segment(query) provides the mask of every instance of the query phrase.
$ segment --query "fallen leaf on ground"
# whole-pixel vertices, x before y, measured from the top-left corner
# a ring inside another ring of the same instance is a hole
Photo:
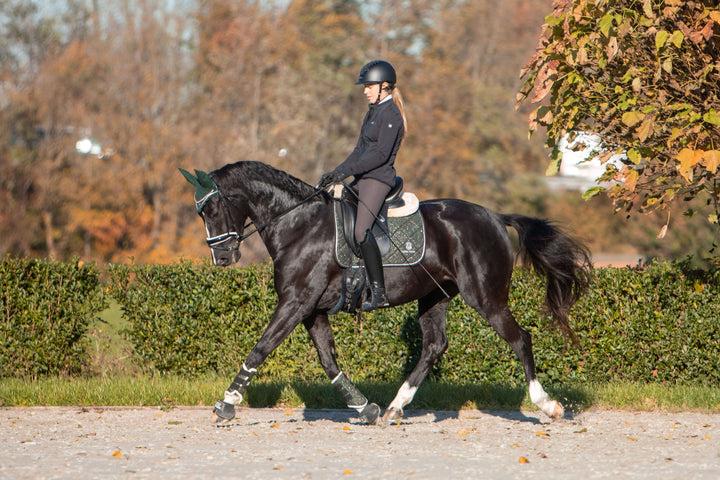
[[[520,457],[519,459],[519,463],[523,464],[530,463],[528,459],[524,457]]]

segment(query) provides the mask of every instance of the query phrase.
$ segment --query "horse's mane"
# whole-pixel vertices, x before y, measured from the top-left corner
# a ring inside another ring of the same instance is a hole
[[[269,195],[275,200],[283,203],[300,201],[314,193],[314,188],[305,182],[283,171],[261,162],[253,161],[241,161],[236,163],[226,165],[212,172],[213,178],[225,189],[230,189],[234,186],[241,186],[245,188],[249,186],[259,195]],[[233,194],[229,190],[226,194]]]

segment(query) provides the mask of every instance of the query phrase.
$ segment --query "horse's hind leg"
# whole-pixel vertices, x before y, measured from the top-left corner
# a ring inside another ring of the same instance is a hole
[[[520,327],[511,312],[508,306],[504,305],[493,313],[484,315],[487,321],[499,335],[503,339],[509,344],[522,363],[529,389],[531,401],[547,415],[554,419],[561,418],[564,414],[564,409],[560,403],[550,399],[536,377],[534,357],[532,350],[532,341],[530,333]]]
[[[446,311],[450,301],[442,292],[438,291],[418,300],[419,322],[423,337],[423,342],[421,356],[416,366],[400,388],[396,396],[389,406],[381,422],[386,425],[401,418],[403,414],[403,408],[412,401],[419,386],[436,362],[444,353],[448,346],[446,331]]]
[[[339,368],[336,359],[334,336],[326,314],[322,313],[308,318],[303,322],[316,348],[322,366],[325,372],[332,381],[333,385],[343,397],[349,407],[357,411],[362,422],[373,425],[378,423],[381,408],[376,404],[367,402],[369,401]]]

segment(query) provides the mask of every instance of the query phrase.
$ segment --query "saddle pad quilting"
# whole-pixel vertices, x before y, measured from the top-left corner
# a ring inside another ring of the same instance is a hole
[[[405,266],[414,265],[420,262],[424,256],[425,250],[425,240],[424,223],[419,210],[411,215],[400,217],[389,217],[387,221],[392,245],[389,251],[382,257],[383,266]],[[335,208],[335,254],[338,264],[344,268],[363,265],[362,260],[354,255],[344,238],[341,208]]]

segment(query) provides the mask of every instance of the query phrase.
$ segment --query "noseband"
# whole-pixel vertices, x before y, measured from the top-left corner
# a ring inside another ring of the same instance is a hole
[[[242,228],[239,234],[237,226],[228,206],[228,201],[225,196],[221,193],[218,186],[214,181],[216,187],[201,199],[195,201],[197,211],[201,214],[205,205],[213,196],[218,195],[225,214],[231,221],[235,230],[224,233],[219,235],[206,238],[206,242],[211,249],[225,251],[235,251],[239,250],[240,245],[245,238],[250,235],[242,235],[245,229],[250,223]]]

